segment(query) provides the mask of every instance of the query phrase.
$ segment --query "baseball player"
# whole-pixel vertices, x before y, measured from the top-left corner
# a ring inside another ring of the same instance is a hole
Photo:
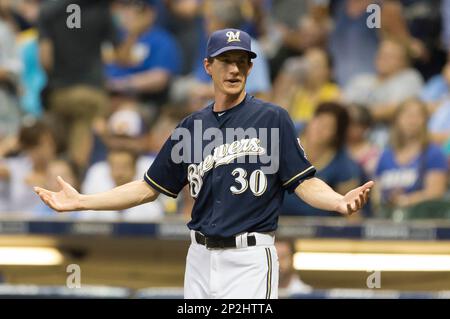
[[[121,210],[155,200],[160,193],[174,197],[188,184],[195,202],[189,227],[191,237],[191,244],[187,255],[184,288],[184,298],[278,298],[278,260],[274,244],[274,233],[277,228],[278,212],[285,191],[294,192],[307,203],[317,208],[347,214],[357,212],[367,201],[372,181],[343,195],[337,193],[321,180],[314,177],[315,169],[308,161],[287,112],[282,108],[255,98],[245,93],[246,80],[252,67],[251,60],[257,56],[251,49],[249,34],[237,29],[225,29],[214,32],[209,38],[204,66],[206,71],[212,78],[215,91],[214,102],[184,119],[166,142],[142,180],[132,182],[103,193],[88,195],[79,194],[73,187],[58,177],[61,189],[58,193],[35,187],[35,191],[47,205],[57,211],[92,210]]]

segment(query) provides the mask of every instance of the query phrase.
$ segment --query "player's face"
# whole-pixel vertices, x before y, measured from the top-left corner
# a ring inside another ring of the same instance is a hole
[[[205,68],[208,74],[211,75],[214,83],[215,90],[218,90],[226,95],[239,95],[245,88],[246,80],[252,66],[252,62],[249,61],[249,57],[247,52],[239,50],[232,50],[224,53],[214,58],[213,62],[209,63],[207,59],[205,59]]]

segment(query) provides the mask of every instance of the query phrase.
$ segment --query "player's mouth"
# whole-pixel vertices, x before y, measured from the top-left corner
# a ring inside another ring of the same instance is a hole
[[[230,85],[234,85],[242,83],[241,82],[241,80],[237,79],[228,79],[224,81],[226,82],[226,83]]]

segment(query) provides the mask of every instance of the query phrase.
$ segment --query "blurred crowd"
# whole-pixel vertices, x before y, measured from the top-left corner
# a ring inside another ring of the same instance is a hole
[[[370,203],[356,219],[372,217],[395,218],[418,207],[415,217],[450,217],[449,207],[450,115],[450,0],[110,0],[0,0],[0,213],[24,212],[36,217],[55,216],[33,193],[32,185],[58,191],[56,176],[61,176],[83,193],[100,192],[142,177],[168,136],[182,118],[210,102],[214,94],[211,80],[202,67],[208,34],[226,27],[243,29],[252,36],[252,49],[258,54],[247,82],[247,93],[272,102],[288,110],[309,160],[317,169],[317,175],[342,194],[368,180],[377,181]],[[186,190],[175,200],[161,195],[156,202],[122,212],[70,213],[75,219],[156,220],[172,214],[188,215],[193,202]],[[281,214],[299,216],[330,216],[338,215],[309,207],[294,195],[286,195]]]

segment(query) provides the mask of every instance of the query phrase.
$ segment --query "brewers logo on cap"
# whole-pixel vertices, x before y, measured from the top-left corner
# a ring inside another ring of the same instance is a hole
[[[251,38],[247,32],[237,29],[223,29],[215,31],[211,34],[208,40],[207,44],[206,57],[215,57],[227,51],[236,50],[240,50],[247,51],[251,59],[253,59],[257,57],[256,53],[251,50]]]
[[[240,42],[239,35],[240,37],[240,31],[235,32],[231,31],[228,31],[226,34],[227,38],[228,36],[228,42],[227,40],[228,44],[230,42]]]

